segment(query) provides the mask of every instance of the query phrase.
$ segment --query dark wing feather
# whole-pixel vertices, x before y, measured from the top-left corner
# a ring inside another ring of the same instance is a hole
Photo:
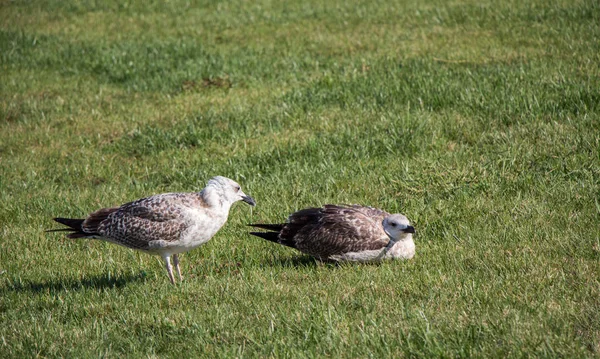
[[[58,217],[53,220],[64,225],[69,227],[65,228],[48,230],[45,232],[57,232],[61,231],[72,232],[67,234],[67,238],[82,238],[90,235],[83,231],[82,226],[84,219],[62,218]]]
[[[281,244],[293,247],[293,243],[289,242],[281,241],[279,232],[285,227],[285,224],[249,224],[248,226],[269,230],[271,232],[250,232],[249,234],[259,237],[272,242]]]

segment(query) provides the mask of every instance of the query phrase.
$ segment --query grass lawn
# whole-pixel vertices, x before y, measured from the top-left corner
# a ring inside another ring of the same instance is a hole
[[[423,357],[600,357],[600,4],[597,0],[306,1],[18,1],[0,0],[0,357],[178,357],[336,358]],[[160,259],[99,241],[71,240],[43,230],[56,227],[53,216],[82,217],[102,206],[112,206],[156,193],[199,190],[214,174],[234,178],[259,204],[253,209],[240,203],[233,207],[228,223],[207,245],[181,256],[186,281],[172,287]],[[247,222],[282,222],[291,211],[327,203],[361,203],[408,215],[417,230],[415,259],[372,265],[320,265],[298,252],[248,235]]]

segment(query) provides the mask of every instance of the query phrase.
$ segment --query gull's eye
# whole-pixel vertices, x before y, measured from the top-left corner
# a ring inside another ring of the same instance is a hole
[[[236,192],[238,192],[242,189],[241,188],[240,186],[236,186],[235,188]]]
[[[395,227],[398,225],[394,222],[391,222],[390,225],[391,227]]]

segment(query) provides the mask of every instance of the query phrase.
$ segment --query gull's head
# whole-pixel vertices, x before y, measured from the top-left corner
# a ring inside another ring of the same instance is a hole
[[[411,226],[409,221],[404,215],[400,214],[392,214],[384,219],[382,223],[384,230],[389,237],[391,241],[395,242],[404,240],[412,238],[412,234],[414,234],[415,230],[413,226]]]
[[[240,185],[236,182],[228,178],[221,176],[216,176],[209,180],[205,190],[206,192],[209,188],[211,197],[214,195],[218,195],[218,200],[222,203],[232,204],[238,201],[243,201],[252,206],[257,205],[254,199],[243,192]]]

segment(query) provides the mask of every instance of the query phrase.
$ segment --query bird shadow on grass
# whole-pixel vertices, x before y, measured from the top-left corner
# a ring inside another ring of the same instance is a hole
[[[321,266],[324,267],[333,267],[337,265],[335,262],[322,262],[310,256],[294,256],[290,257],[274,257],[267,260],[264,264],[273,267],[282,267],[305,268],[312,268]]]
[[[46,292],[69,291],[73,291],[85,289],[97,289],[120,288],[125,286],[133,282],[146,281],[146,274],[142,272],[138,274],[123,274],[115,275],[107,273],[80,279],[56,279],[37,281],[23,281],[17,280],[9,282],[5,287],[0,289],[0,293],[17,292],[42,293]]]
[[[310,256],[295,256],[293,257],[274,257],[265,262],[266,265],[273,267],[292,267],[297,269],[304,268],[326,268],[331,269],[347,267],[364,267],[381,266],[385,261],[361,262],[339,262],[331,260],[327,261],[320,261]]]

